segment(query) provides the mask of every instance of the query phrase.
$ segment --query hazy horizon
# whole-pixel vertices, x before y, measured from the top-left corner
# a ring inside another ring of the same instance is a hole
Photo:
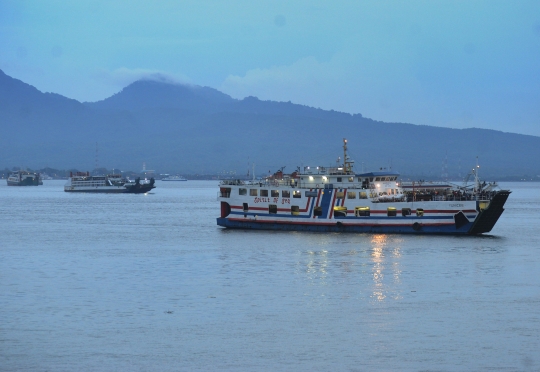
[[[477,1],[472,3],[459,1],[363,2],[346,1],[330,5],[323,2],[301,1],[291,3],[283,1],[260,2],[232,1],[221,3],[210,1],[186,2],[164,1],[159,3],[85,0],[72,3],[44,3],[8,0],[0,3],[0,70],[44,92],[51,92],[82,101],[95,102],[111,96],[138,79],[158,76],[171,81],[212,87],[239,99],[253,95],[262,100],[284,101],[354,114],[359,113],[374,120],[460,128],[481,128],[540,136],[540,2]]]

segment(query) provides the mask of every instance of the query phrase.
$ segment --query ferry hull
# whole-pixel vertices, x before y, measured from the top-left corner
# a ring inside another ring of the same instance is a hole
[[[70,189],[69,187],[65,187],[65,192],[88,193],[108,193],[113,194],[124,193],[139,194],[146,193],[152,190],[153,187],[147,186],[149,187],[131,188],[126,188],[122,187],[118,188],[109,188],[105,187],[101,188],[84,188]]]
[[[345,232],[354,233],[370,233],[374,234],[381,233],[387,234],[391,233],[400,234],[430,234],[453,235],[468,235],[473,223],[470,222],[458,228],[453,224],[435,225],[427,225],[410,223],[406,224],[394,225],[348,224],[339,222],[327,223],[302,223],[286,222],[246,220],[226,218],[217,218],[217,224],[223,227],[241,229],[266,230],[297,231],[322,232],[332,232],[341,233]]]
[[[426,208],[430,205],[437,204],[437,210],[428,210],[430,215],[421,217],[409,216],[398,216],[388,217],[381,214],[381,210],[371,210],[374,215],[367,217],[353,217],[349,215],[344,217],[323,217],[316,218],[311,214],[288,217],[284,214],[278,214],[273,217],[265,216],[259,212],[244,212],[232,209],[227,202],[222,203],[222,217],[217,218],[217,225],[227,228],[262,230],[332,232],[413,234],[424,235],[432,234],[449,235],[478,235],[490,232],[504,211],[503,207],[510,193],[509,191],[500,191],[493,198],[486,209],[481,209],[478,213],[472,206],[478,202],[462,202],[467,212],[445,210],[444,205],[450,203],[440,202],[415,203],[416,205]],[[401,207],[412,207],[408,203],[395,204]]]
[[[36,186],[40,185],[39,181],[26,181],[16,182],[8,181],[7,184],[7,186]]]

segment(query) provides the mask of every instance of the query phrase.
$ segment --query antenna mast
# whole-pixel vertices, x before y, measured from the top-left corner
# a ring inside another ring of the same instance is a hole
[[[478,155],[476,158],[476,166],[474,174],[475,174],[475,189],[476,193],[479,193],[480,191],[480,183],[478,175],[479,169],[480,165],[479,167],[478,160]]]
[[[352,163],[354,162],[349,161],[349,158],[347,154],[347,139],[345,138],[343,138],[343,144],[344,156],[343,163],[344,173],[351,173],[352,171]]]
[[[98,154],[98,142],[96,142],[96,146],[95,159],[95,172],[97,172],[99,166],[98,157],[99,159]]]

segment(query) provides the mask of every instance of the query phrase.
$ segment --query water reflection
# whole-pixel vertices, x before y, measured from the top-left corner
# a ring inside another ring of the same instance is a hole
[[[351,239],[342,239],[342,237],[326,237],[322,240],[314,241],[310,250],[298,251],[299,259],[296,265],[297,274],[301,276],[317,289],[314,295],[319,296],[333,295],[339,293],[344,297],[350,296],[368,299],[375,302],[380,302],[402,298],[402,258],[403,238],[399,236],[382,234],[356,236]],[[331,288],[331,292],[327,293],[325,291]]]
[[[306,272],[308,279],[312,281],[317,279],[325,284],[328,273],[328,263],[329,265],[328,256],[328,250],[322,250],[320,251],[307,251],[309,259],[306,266]]]
[[[390,239],[388,235],[382,234],[372,235],[371,242],[371,253],[373,289],[370,297],[375,300],[380,302],[385,300],[389,296],[394,299],[402,298],[399,290],[401,272],[400,265],[402,239],[394,237]],[[385,274],[391,274],[391,280],[385,280]]]

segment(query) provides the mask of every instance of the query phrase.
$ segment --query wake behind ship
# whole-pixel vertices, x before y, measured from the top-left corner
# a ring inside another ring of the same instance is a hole
[[[101,176],[92,176],[87,172],[78,172],[74,173],[70,172],[70,177],[64,188],[64,192],[80,192],[103,193],[136,193],[134,194],[146,193],[155,187],[155,182],[152,177],[149,182],[141,182],[139,177],[134,182],[130,181],[117,174]]]
[[[354,161],[350,160],[347,154],[347,140],[343,139],[344,162],[335,167],[307,167],[287,175],[280,171],[260,181],[225,180],[221,182],[218,196],[221,206],[221,215],[217,220],[217,225],[229,228],[331,232],[390,233],[476,235],[491,231],[504,210],[504,205],[511,191],[506,190],[496,190],[496,184],[482,184],[478,178],[478,165],[474,172],[474,185],[460,187],[443,184],[438,188],[423,188],[421,184],[413,184],[412,188],[404,187],[398,182],[399,173],[391,171],[370,172],[357,174],[353,170]]]

